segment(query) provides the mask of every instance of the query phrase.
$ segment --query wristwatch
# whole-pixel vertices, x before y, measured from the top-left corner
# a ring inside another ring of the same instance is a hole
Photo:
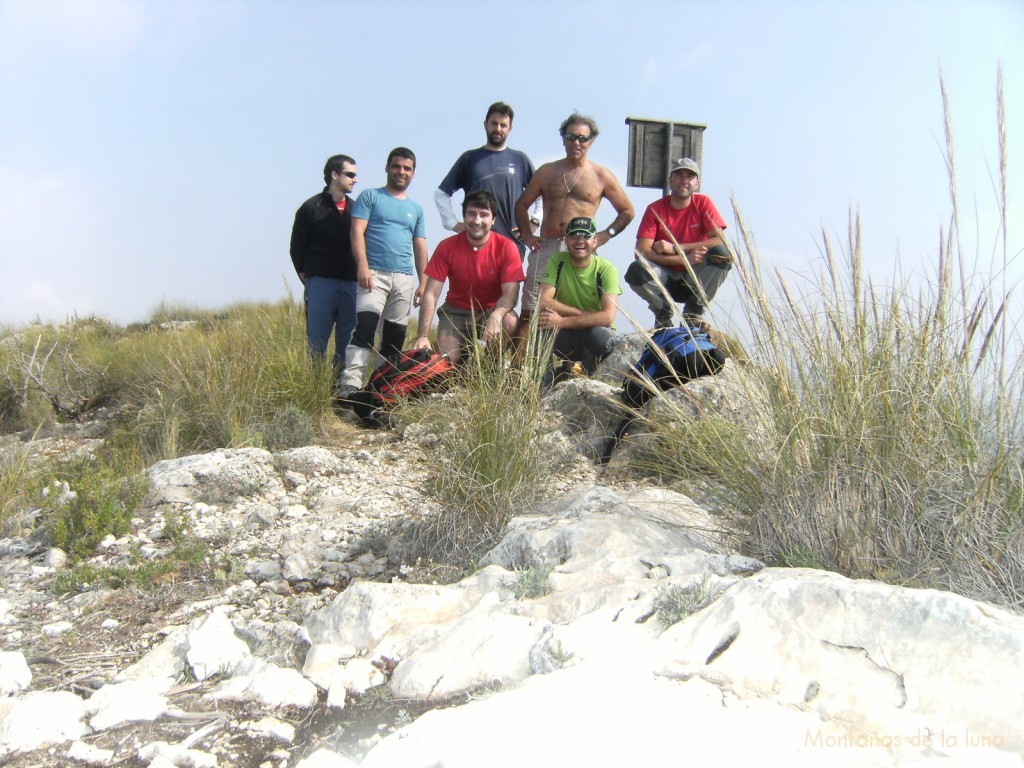
[[[616,229],[612,226],[610,226],[606,229],[609,234],[610,238],[614,238],[617,234],[618,233]]]

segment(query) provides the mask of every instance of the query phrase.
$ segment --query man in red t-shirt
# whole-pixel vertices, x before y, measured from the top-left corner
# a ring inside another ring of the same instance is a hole
[[[518,319],[513,309],[518,301],[520,284],[525,280],[520,254],[513,241],[492,231],[498,207],[495,198],[485,190],[475,190],[465,195],[463,203],[463,231],[440,242],[425,269],[427,280],[419,311],[418,335],[413,348],[431,348],[428,336],[439,296],[446,280],[450,283],[445,303],[437,310],[439,320],[437,342],[438,351],[457,363],[465,346],[475,338],[491,343],[500,340],[503,335],[510,338]]]
[[[673,326],[674,305],[665,297],[665,291],[675,301],[684,303],[684,322],[698,324],[706,308],[683,261],[687,260],[702,288],[707,301],[711,301],[724,281],[731,266],[731,258],[720,235],[726,224],[709,197],[696,192],[699,185],[699,169],[697,163],[688,157],[674,161],[670,174],[670,194],[648,206],[638,229],[636,248],[650,263],[650,270],[637,258],[625,272],[625,281],[639,295],[646,300],[655,317],[655,327]],[[657,277],[664,289],[659,288],[651,272]],[[678,252],[672,238],[679,244],[682,253]]]

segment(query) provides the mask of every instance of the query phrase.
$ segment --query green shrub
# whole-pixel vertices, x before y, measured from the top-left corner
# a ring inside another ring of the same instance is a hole
[[[550,593],[549,577],[555,568],[551,565],[543,565],[517,570],[515,580],[508,584],[517,600],[538,598]]]
[[[50,588],[55,595],[83,592],[100,586],[112,589],[130,588],[145,591],[161,590],[177,582],[197,578],[225,582],[243,572],[232,559],[212,556],[206,543],[186,535],[181,535],[173,538],[173,547],[167,555],[150,559],[143,557],[137,550],[125,561],[104,565],[82,562],[56,572]]]
[[[659,588],[654,599],[653,608],[660,626],[666,629],[706,606],[710,603],[712,595],[708,579],[706,575],[693,584],[684,586],[678,584],[666,585]]]
[[[120,332],[107,321],[95,318],[75,319],[58,326],[33,326],[7,336],[0,343],[0,425],[5,429],[34,429],[49,419],[71,419],[80,417],[111,399],[114,386],[106,374]]]
[[[264,425],[260,429],[265,446],[272,451],[276,451],[308,445],[312,442],[314,432],[312,418],[295,405],[289,404],[276,414],[270,422]]]
[[[63,549],[73,559],[79,559],[93,555],[97,544],[107,535],[121,536],[129,532],[131,518],[144,497],[147,489],[146,481],[139,476],[125,476],[115,468],[96,463],[89,459],[75,459],[67,462],[49,474],[46,523],[53,545]],[[63,493],[63,483],[68,487],[69,493]]]

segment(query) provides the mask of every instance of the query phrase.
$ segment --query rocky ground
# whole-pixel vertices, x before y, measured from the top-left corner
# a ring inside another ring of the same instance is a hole
[[[769,756],[792,766],[915,766],[938,759],[945,765],[1019,765],[1024,749],[1024,618],[942,591],[909,589],[807,569],[777,569],[738,554],[729,522],[688,497],[626,479],[625,443],[602,465],[615,417],[608,383],[575,380],[557,387],[549,399],[567,433],[551,430],[565,470],[547,500],[512,519],[500,542],[478,564],[464,570],[422,561],[382,534],[390,522],[415,520],[437,509],[424,489],[437,438],[415,427],[399,434],[334,423],[315,445],[272,453],[256,449],[220,450],[158,463],[146,471],[149,491],[126,537],[104,539],[87,565],[98,570],[179,559],[177,568],[154,570],[146,584],[118,588],[82,583],[63,595],[54,587],[69,574],[63,553],[50,549],[29,523],[0,545],[0,762],[17,768],[70,765],[298,768],[621,765],[703,762],[746,765]],[[36,440],[30,447],[36,456],[88,452],[103,430],[88,427]],[[668,397],[728,400],[729,371]],[[197,558],[174,551],[174,532],[185,526]],[[73,490],[56,485],[39,506],[60,505]]]
[[[66,558],[31,536],[0,539],[0,649],[23,652],[31,672],[31,691],[68,691],[87,698],[163,641],[172,630],[220,606],[255,634],[300,634],[302,620],[327,604],[354,579],[427,583],[451,581],[461,575],[455,567],[423,562],[389,562],[379,535],[389,520],[414,518],[430,512],[435,504],[421,492],[431,445],[386,431],[363,430],[341,420],[329,426],[320,446],[271,454],[254,450],[251,462],[225,461],[223,451],[152,468],[153,490],[130,535],[105,542],[90,563],[101,569],[127,561],[134,551],[155,559],[168,553],[163,534],[166,514],[184,514],[209,553],[204,564],[161,575],[157,583],[145,588],[97,589],[57,597],[51,587]],[[150,765],[140,751],[153,742],[185,743],[231,766],[286,766],[325,743],[357,758],[388,732],[434,704],[392,700],[373,688],[350,699],[344,710],[328,707],[324,690],[307,706],[275,706],[268,722],[266,707],[254,702],[211,701],[206,696],[219,681],[215,678],[177,683],[167,694],[168,711],[151,723],[120,724],[82,736],[80,754],[107,765]],[[36,441],[28,460],[87,453],[99,443],[96,427],[88,426]],[[6,755],[5,766],[67,766],[67,745]],[[594,480],[594,468],[582,460],[561,489]],[[294,652],[296,658],[282,660],[301,666],[305,645],[286,639],[270,656]]]

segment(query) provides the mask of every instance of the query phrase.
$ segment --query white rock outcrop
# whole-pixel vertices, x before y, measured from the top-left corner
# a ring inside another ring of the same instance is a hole
[[[363,766],[617,766],[773,762],[794,766],[916,766],[938,758],[943,765],[1019,765],[1024,752],[1024,617],[944,592],[907,589],[817,571],[774,568],[740,555],[730,526],[682,494],[658,489],[600,487],[582,470],[573,489],[515,517],[477,571],[455,584],[405,583],[395,564],[368,550],[369,525],[429,510],[432,502],[416,490],[423,468],[392,447],[397,437],[377,434],[364,447],[344,451],[304,447],[272,456],[263,450],[219,451],[153,466],[152,493],[127,535],[93,558],[97,568],[128,559],[135,545],[160,541],[170,514],[185,515],[212,547],[239,563],[242,575],[142,622],[115,610],[123,592],[96,590],[58,598],[50,590],[51,568],[40,565],[43,550],[25,539],[0,540],[0,636],[14,652],[0,652],[0,758],[151,765],[258,765],[351,768],[356,752]],[[121,663],[92,670],[69,669],[76,635],[101,639],[104,657]],[[390,695],[384,720],[353,744],[345,717],[360,717]],[[704,601],[670,620],[661,598],[673,590],[700,588]],[[417,717],[420,702],[447,705]],[[119,655],[106,655],[106,644],[120,637]],[[74,627],[74,632],[50,632],[48,626]],[[234,746],[246,738],[251,755]]]

